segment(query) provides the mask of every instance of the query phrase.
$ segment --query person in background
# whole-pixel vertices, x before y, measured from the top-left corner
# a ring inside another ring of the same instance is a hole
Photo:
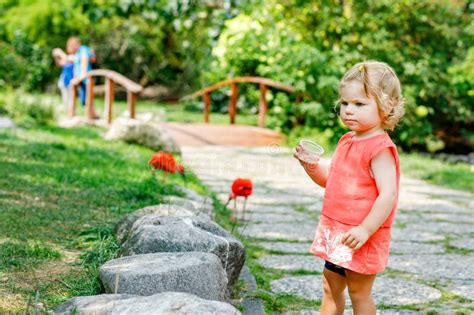
[[[65,60],[68,62],[72,62],[73,66],[73,76],[72,83],[75,84],[78,79],[82,77],[88,72],[92,70],[92,59],[94,54],[91,49],[87,46],[82,44],[80,39],[77,37],[70,37],[68,40],[66,45],[68,54],[65,53],[61,50],[55,50],[61,60]],[[84,106],[86,102],[86,88],[88,79],[84,79],[78,86],[78,94],[81,104]],[[98,118],[95,112],[94,108],[92,108],[92,115],[94,118]]]
[[[70,102],[70,87],[69,89],[70,82],[73,78],[74,74],[73,69],[73,62],[69,60],[67,56],[62,49],[58,48],[54,48],[52,52],[53,57],[55,61],[56,65],[62,67],[62,71],[60,77],[58,81],[58,88],[60,89],[63,105],[66,112],[69,110]]]

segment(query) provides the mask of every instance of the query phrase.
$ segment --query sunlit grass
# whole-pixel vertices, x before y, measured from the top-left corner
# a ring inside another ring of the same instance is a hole
[[[402,174],[412,177],[422,179],[434,184],[451,188],[464,190],[469,192],[474,193],[474,168],[468,164],[462,163],[454,164],[428,157],[415,153],[408,154],[404,153],[400,155]]]

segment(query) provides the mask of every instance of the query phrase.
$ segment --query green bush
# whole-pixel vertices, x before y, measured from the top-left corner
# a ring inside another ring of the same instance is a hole
[[[0,93],[0,112],[10,117],[19,124],[25,127],[30,127],[34,125],[46,125],[55,120],[55,106],[58,102],[57,98],[48,96],[32,95],[20,90],[14,92],[10,91]]]
[[[16,53],[15,49],[10,45],[0,40],[0,74],[1,72],[0,81],[0,88],[5,87],[7,84],[14,87],[19,87],[22,83],[27,72],[27,63],[23,57]]]
[[[472,53],[468,48],[474,45],[474,8],[466,1],[370,1],[346,1],[341,5],[329,4],[324,1],[273,1],[255,4],[253,8],[226,22],[225,27],[213,52],[215,59],[205,77],[208,82],[239,75],[260,75],[292,85],[300,92],[305,92],[307,104],[298,107],[294,104],[280,105],[272,104],[282,130],[287,132],[296,127],[304,125],[323,131],[329,128],[334,131],[333,143],[346,130],[338,122],[337,114],[333,110],[339,79],[350,66],[359,61],[373,59],[384,61],[393,66],[401,80],[407,102],[406,117],[393,135],[398,144],[407,149],[438,149],[457,138],[466,137],[473,124]],[[465,140],[460,150],[469,150],[471,143]]]
[[[156,84],[166,85],[175,94],[187,93],[200,86],[199,75],[201,70],[206,68],[212,43],[219,34],[224,20],[235,15],[236,3],[230,2],[228,7],[219,5],[213,6],[201,1],[168,3],[168,1],[138,1],[66,0],[62,1],[48,0],[25,0],[23,1],[0,1],[0,39],[15,48],[15,53],[24,58],[29,72],[23,76],[23,86],[29,90],[44,90],[58,78],[60,70],[52,63],[51,50],[55,47],[64,47],[69,36],[79,36],[84,43],[94,48],[98,57],[99,66],[117,71],[143,85]]]
[[[294,86],[298,92],[285,97],[272,88],[268,94],[269,109],[281,122],[273,120],[275,126],[286,132],[305,125],[323,131],[329,128],[334,131],[333,142],[345,131],[333,109],[339,79],[350,66],[362,60],[373,59],[384,61],[393,66],[401,80],[407,102],[406,117],[392,136],[403,149],[468,151],[473,145],[473,87],[474,8],[471,1],[416,0],[396,1],[387,0],[335,1],[268,0],[219,2],[215,5],[205,1],[118,1],[84,0],[78,1],[25,0],[0,2],[0,85],[21,86],[28,90],[43,90],[57,80],[60,69],[54,66],[50,54],[53,47],[63,47],[69,35],[79,35],[88,44],[96,49],[100,66],[118,71],[143,85],[164,84],[174,96],[180,96],[227,78],[244,75],[264,76]],[[256,112],[259,94],[258,87],[251,85],[239,86],[239,112]],[[213,111],[227,112],[229,90],[212,93]],[[300,109],[292,108],[301,94],[305,103]],[[307,111],[311,108],[316,109],[317,117]],[[280,102],[286,97],[287,105]]]
[[[0,15],[0,41],[3,40],[13,47],[16,54],[25,60],[24,65],[27,71],[22,74],[22,87],[29,90],[44,90],[48,84],[54,82],[59,75],[60,70],[52,63],[51,52],[52,48],[57,47],[64,47],[66,39],[70,36],[75,34],[80,29],[86,29],[88,25],[88,21],[81,14],[78,9],[73,7],[70,0],[60,2],[52,0],[36,1],[29,0],[12,3],[2,10],[2,15]]]

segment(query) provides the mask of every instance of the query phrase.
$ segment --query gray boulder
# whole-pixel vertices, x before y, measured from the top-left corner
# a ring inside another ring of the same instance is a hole
[[[236,315],[241,313],[231,305],[223,302],[206,300],[190,294],[178,292],[165,292],[149,296],[139,296],[123,294],[107,294],[92,296],[76,297],[60,305],[54,310],[53,314],[64,315],[74,313],[80,315],[88,315],[92,314],[97,315],[126,315],[130,314],[151,315],[159,314],[190,315],[198,314],[221,315]]]
[[[170,204],[176,206],[182,207],[188,209],[197,214],[202,213],[206,214],[212,218],[214,210],[213,201],[209,196],[208,198],[204,197],[200,201],[196,201],[196,200],[183,197],[175,196],[166,197],[164,204]]]
[[[220,261],[216,255],[210,253],[196,252],[185,252],[183,253],[164,253],[137,255],[119,258],[109,261],[99,268],[99,275],[106,293],[123,293],[147,296],[169,291],[182,292],[193,294],[205,299],[223,301],[226,297],[227,278]]]
[[[137,220],[134,224],[127,240],[122,246],[122,255],[130,255],[163,252],[184,252],[195,251],[213,253],[219,257],[227,274],[229,288],[232,286],[238,277],[245,261],[245,249],[242,243],[225,230],[215,223],[199,216],[191,217],[166,217],[154,215],[147,215]]]
[[[157,151],[162,150],[179,154],[181,153],[179,148],[174,139],[169,136],[163,128],[159,127],[159,125],[150,121],[143,121],[135,119],[120,117],[113,122],[109,130],[105,135],[104,138],[108,140],[117,140],[140,145],[150,148]]]
[[[127,238],[131,228],[136,221],[140,218],[144,216],[153,214],[159,216],[191,216],[196,215],[194,211],[188,207],[178,205],[170,204],[159,204],[161,205],[150,206],[140,209],[126,216],[120,221],[118,223],[116,227],[116,232],[117,238],[120,242],[124,242]]]
[[[125,302],[126,303],[137,297],[136,295],[124,294],[100,294],[102,295],[88,296],[81,296],[72,298],[66,301],[59,305],[54,309],[53,314],[69,315],[72,314],[84,315],[93,314],[110,314],[111,311],[115,311],[117,306]]]
[[[16,128],[16,126],[12,120],[10,118],[6,117],[0,116],[0,129],[4,129],[2,128],[9,129]]]

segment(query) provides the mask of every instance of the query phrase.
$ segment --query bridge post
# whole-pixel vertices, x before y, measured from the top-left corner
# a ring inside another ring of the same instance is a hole
[[[237,77],[225,80],[204,88],[192,94],[185,96],[182,100],[203,96],[204,106],[204,119],[205,123],[209,123],[209,116],[211,100],[210,95],[211,92],[222,87],[230,85],[231,87],[231,93],[229,103],[229,109],[230,123],[235,124],[235,117],[237,110],[238,92],[237,83],[254,83],[259,84],[260,90],[258,126],[264,127],[266,118],[267,108],[266,93],[269,87],[270,87],[290,93],[295,92],[295,89],[291,86],[284,85],[283,83],[260,77],[244,77]]]
[[[135,109],[136,105],[137,93],[136,93],[129,91],[127,93],[127,99],[128,107],[130,115],[130,118],[134,119],[135,117]]]
[[[205,92],[203,95],[204,107],[204,121],[205,123],[209,123],[209,117],[211,102],[211,98],[209,93]]]
[[[71,84],[70,83],[69,90],[70,88],[69,111],[69,115],[70,117],[74,117],[75,116],[76,108],[77,92],[77,88],[75,85]]]
[[[110,124],[112,123],[113,110],[114,94],[114,84],[113,80],[107,77],[106,76],[105,85],[105,102],[107,117],[107,123]]]
[[[265,125],[265,118],[267,110],[266,94],[267,90],[267,86],[262,83],[259,84],[260,88],[260,92],[259,107],[259,111],[258,126],[263,128]]]
[[[93,90],[94,86],[94,81],[92,77],[93,76],[88,76],[88,81],[86,87],[86,111],[88,119],[94,119],[93,106],[94,98],[94,94]]]
[[[229,104],[229,108],[230,122],[231,124],[235,124],[235,118],[237,105],[238,95],[238,88],[236,83],[232,83],[231,86],[231,94]]]

